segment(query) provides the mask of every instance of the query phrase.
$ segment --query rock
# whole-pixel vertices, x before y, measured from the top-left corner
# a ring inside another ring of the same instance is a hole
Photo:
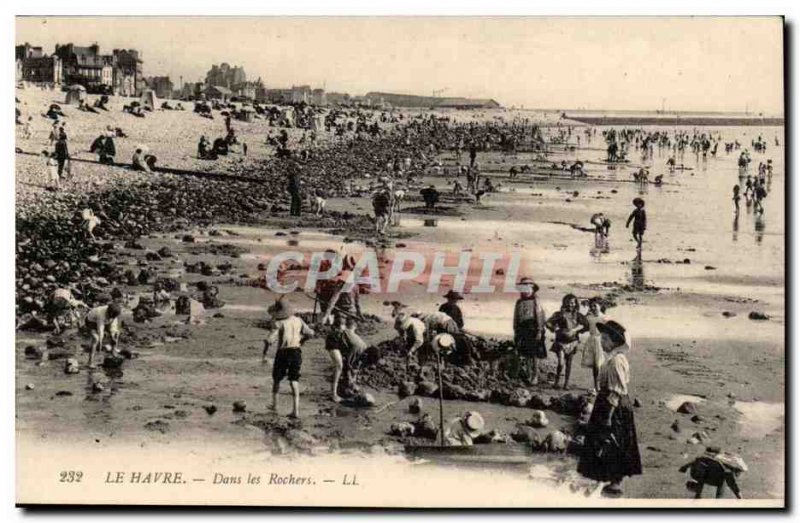
[[[687,441],[687,443],[692,444],[697,444],[706,442],[710,440],[710,436],[704,431],[700,431],[693,434]]]
[[[408,409],[411,414],[421,414],[423,407],[423,402],[421,398],[414,398],[410,401]]]
[[[26,358],[29,359],[39,360],[44,359],[45,354],[47,353],[46,349],[39,347],[33,345],[25,347],[24,352]]]
[[[687,414],[697,414],[697,406],[694,402],[686,401],[679,406],[677,410],[678,413]]]
[[[260,271],[266,271],[267,269],[267,265],[264,263],[259,263],[257,266],[257,270]]]
[[[515,432],[511,434],[511,437],[515,442],[528,444],[535,448],[539,447],[543,441],[542,436],[539,432],[532,427],[525,425],[517,425]]]
[[[671,426],[671,429],[675,432],[680,432],[681,430],[680,425],[678,420],[675,420]]]
[[[570,439],[567,435],[560,431],[551,431],[545,439],[542,446],[547,452],[562,453],[566,451],[570,441]]]
[[[46,342],[47,347],[52,348],[59,347],[63,347],[65,343],[63,339],[64,338],[62,338],[58,336],[54,336],[47,339]]]
[[[169,423],[164,420],[156,420],[148,422],[143,426],[148,430],[161,432],[163,434],[169,431]]]
[[[67,374],[77,374],[80,370],[80,366],[78,360],[74,358],[68,358],[65,362],[64,372]]]
[[[496,443],[511,444],[515,442],[511,435],[497,430],[492,430],[490,431],[479,435],[472,441],[477,444],[483,444]]]
[[[151,261],[161,261],[161,257],[158,253],[154,252],[147,252],[145,255],[146,260]]]
[[[33,383],[27,383],[25,387],[26,390],[34,390],[35,386]]]
[[[168,246],[165,246],[161,248],[156,252],[163,258],[168,258],[173,256],[173,254],[171,250]]]
[[[58,390],[55,394],[56,397],[69,397],[73,396],[73,393],[69,391],[63,390],[59,391]]]
[[[549,421],[544,411],[540,410],[535,410],[532,414],[531,419],[526,423],[535,428],[543,428],[549,425]]]
[[[729,318],[737,316],[737,314],[729,311],[723,311],[722,314],[723,317]]]
[[[461,400],[466,399],[467,393],[466,389],[458,385],[446,383],[443,386],[442,395],[444,399],[451,400]]]
[[[753,311],[749,313],[748,318],[752,320],[761,321],[770,319],[768,315],[762,312],[754,311]]]
[[[401,399],[409,396],[413,395],[416,389],[416,384],[412,382],[404,381],[398,385],[398,395]]]
[[[514,406],[521,407],[526,407],[531,399],[531,393],[527,389],[517,388],[511,395],[509,399],[510,404]]]
[[[642,405],[641,401],[637,398],[635,398],[633,402],[633,406],[636,408],[640,408]]]
[[[183,243],[195,243],[196,240],[195,240],[194,236],[193,236],[189,234],[185,234],[187,235],[183,235],[181,239]]]
[[[242,400],[238,400],[233,402],[233,412],[241,413],[246,411],[246,402]]]
[[[438,436],[439,430],[438,426],[429,415],[425,414],[414,424],[416,437],[435,440]]]
[[[120,355],[110,354],[111,355],[106,355],[101,366],[106,369],[120,369],[126,359]]]
[[[216,405],[210,404],[212,405],[207,405],[203,407],[205,411],[206,411],[208,415],[212,415],[216,413],[217,409]]]
[[[438,386],[432,382],[426,381],[422,381],[417,384],[416,391],[416,395],[421,396],[425,396],[430,397],[435,395],[438,391]]]
[[[716,270],[716,267],[708,265],[707,265],[703,268],[706,270]]]
[[[99,382],[94,382],[92,385],[92,391],[93,393],[97,393],[101,392],[105,390],[105,386],[103,383]]]
[[[691,264],[691,260],[687,258],[686,257],[683,261],[683,264]]]
[[[589,401],[587,396],[579,396],[573,393],[567,393],[557,397],[551,398],[549,408],[554,411],[561,414],[576,416],[579,416],[582,410],[582,405]]]
[[[413,436],[415,431],[415,426],[408,422],[401,422],[397,423],[393,423],[390,428],[390,434],[400,437],[406,437]]]
[[[527,407],[532,409],[543,410],[548,408],[550,403],[550,399],[538,394],[532,393],[530,399],[527,404]]]
[[[376,405],[376,400],[372,394],[361,391],[355,395],[353,399],[355,404],[362,407],[372,407]]]
[[[702,423],[705,421],[703,417],[699,415],[693,415],[691,419],[692,422],[698,424]]]

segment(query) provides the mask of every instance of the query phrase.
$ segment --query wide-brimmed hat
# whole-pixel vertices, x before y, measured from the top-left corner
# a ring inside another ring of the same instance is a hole
[[[595,325],[599,332],[607,334],[619,346],[627,344],[626,329],[616,321],[610,320],[605,322],[599,322]]]
[[[517,286],[521,286],[530,285],[533,287],[533,291],[536,292],[539,290],[539,286],[534,282],[532,278],[528,277],[522,277],[518,282]]]
[[[455,345],[455,340],[453,336],[447,333],[442,333],[435,336],[431,342],[431,345],[434,351],[438,353],[445,353],[452,349]]]
[[[443,297],[450,300],[450,299],[455,300],[462,300],[465,298],[464,297],[460,292],[450,289]]]
[[[475,411],[469,411],[463,415],[463,424],[467,432],[471,437],[475,437],[481,434],[485,425],[485,421],[479,412]]]
[[[291,316],[293,312],[290,306],[286,303],[281,300],[279,300],[269,307],[268,311],[272,318],[276,320],[283,320],[287,319]]]

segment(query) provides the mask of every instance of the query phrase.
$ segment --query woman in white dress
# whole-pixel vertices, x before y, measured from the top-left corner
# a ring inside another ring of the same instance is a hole
[[[588,312],[585,316],[589,326],[589,333],[584,341],[582,354],[581,365],[592,369],[594,385],[595,390],[598,390],[598,378],[600,370],[605,360],[605,355],[602,346],[600,333],[596,325],[606,320],[605,312],[606,308],[603,299],[595,296],[588,301]]]

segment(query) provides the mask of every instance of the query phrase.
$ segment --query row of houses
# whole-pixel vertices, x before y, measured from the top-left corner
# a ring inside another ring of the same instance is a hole
[[[85,47],[75,45],[71,43],[63,45],[57,44],[52,55],[46,54],[42,48],[26,43],[15,47],[16,69],[16,81],[72,85],[77,84],[83,85],[89,92],[111,93],[129,96],[139,95],[145,87],[144,79],[142,75],[143,60],[139,52],[133,49],[114,49],[111,54],[101,54],[99,45],[95,44]]]
[[[367,105],[382,107],[432,108],[475,109],[492,109],[501,107],[499,103],[493,99],[476,99],[460,97],[446,97],[424,96],[392,93],[378,92],[369,92],[363,98]]]

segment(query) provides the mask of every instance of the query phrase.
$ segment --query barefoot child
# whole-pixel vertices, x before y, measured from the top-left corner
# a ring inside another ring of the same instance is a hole
[[[632,201],[635,208],[629,217],[626,223],[626,228],[633,222],[632,234],[634,239],[637,243],[637,248],[641,250],[643,239],[643,235],[646,229],[646,214],[644,209],[645,203],[643,199],[637,197]]]
[[[299,413],[299,382],[302,360],[301,345],[308,338],[314,336],[314,331],[300,318],[294,315],[288,304],[278,300],[269,310],[275,322],[275,326],[265,344],[265,352],[270,345],[277,345],[277,350],[273,364],[272,377],[273,381],[272,394],[272,403],[270,407],[273,411],[277,410],[277,397],[281,381],[288,376],[293,396],[293,409],[288,417],[297,418]]]
[[[107,329],[111,341],[111,345],[115,350],[121,331],[121,307],[116,303],[110,303],[112,304],[99,306],[90,310],[85,319],[85,326],[91,335],[92,341],[88,363],[89,368],[95,368],[94,360],[96,352],[102,348]]]

